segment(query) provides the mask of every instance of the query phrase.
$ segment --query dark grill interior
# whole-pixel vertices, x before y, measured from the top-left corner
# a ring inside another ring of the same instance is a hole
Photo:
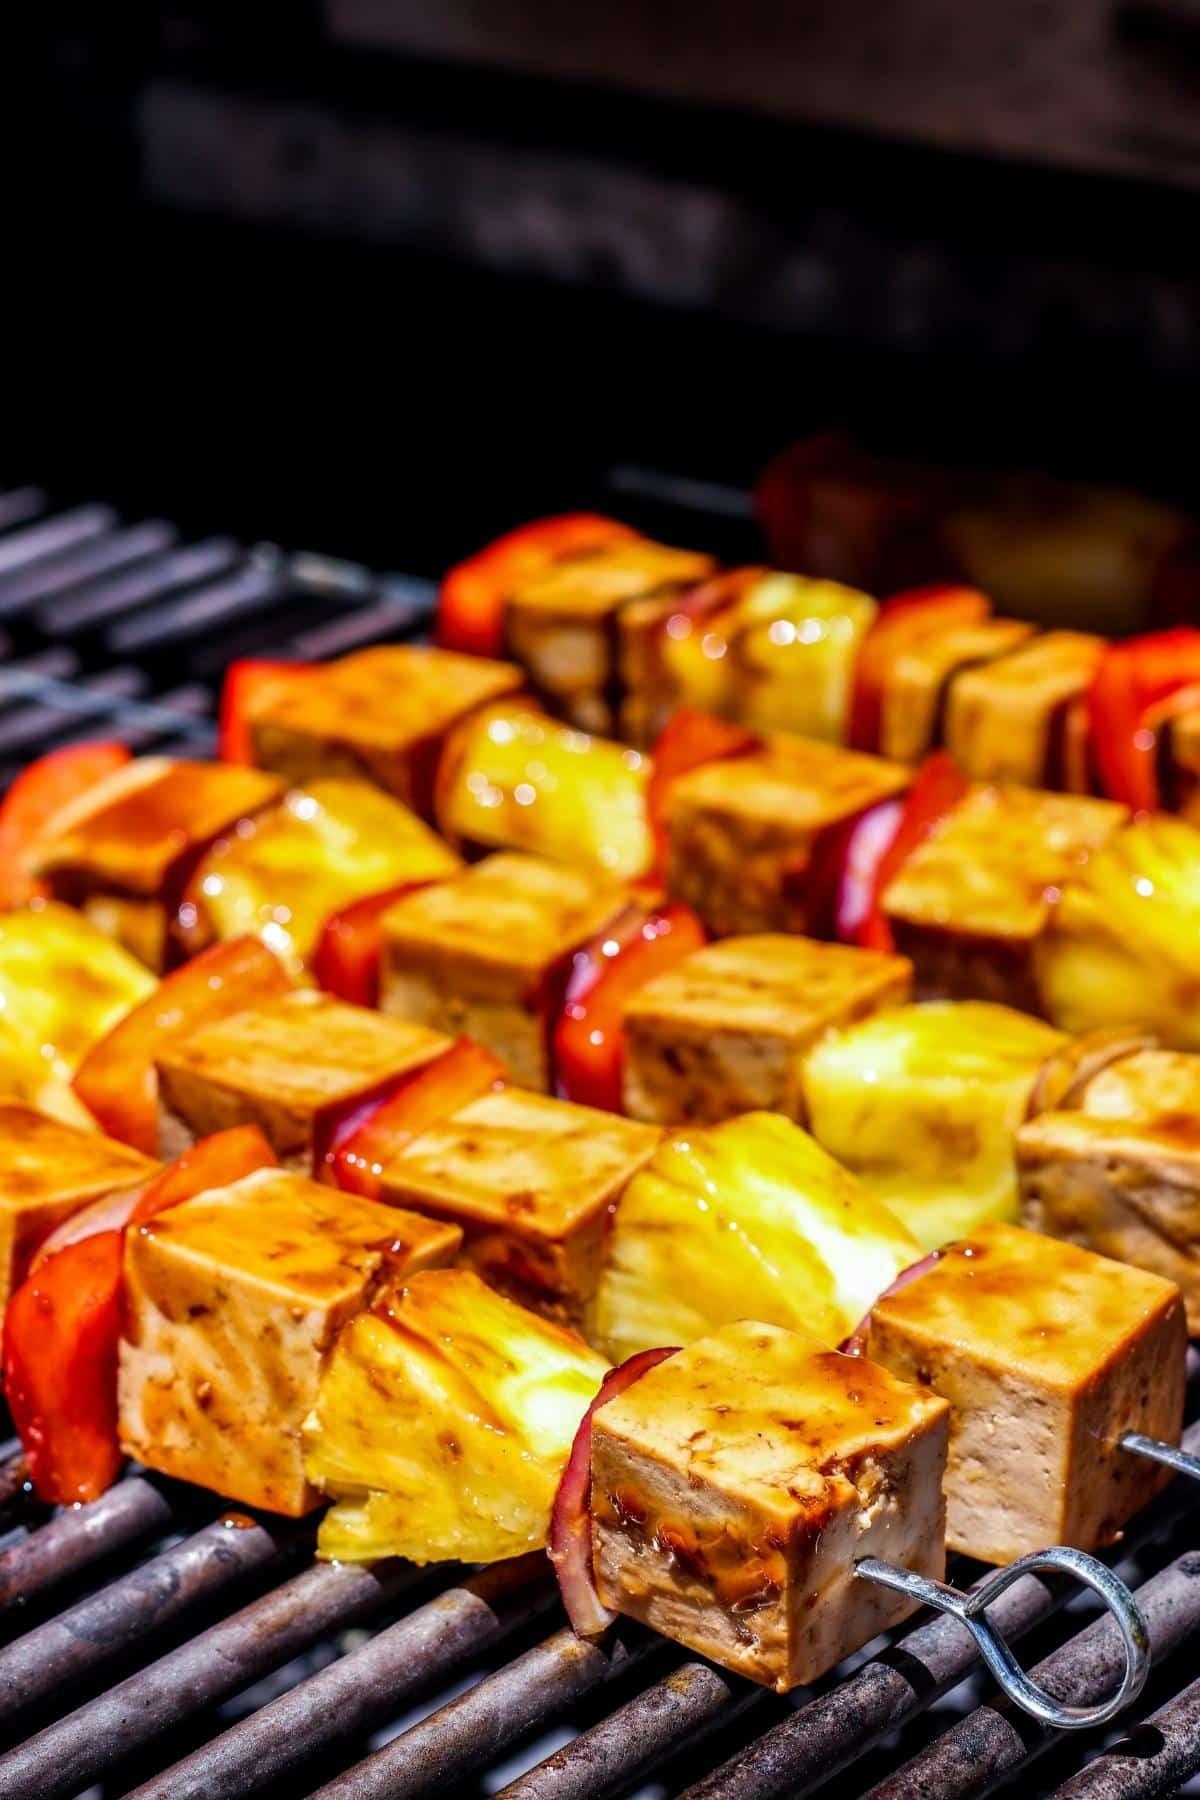
[[[853,1659],[814,1691],[782,1702],[632,1628],[599,1647],[579,1643],[564,1626],[554,1585],[539,1558],[490,1570],[328,1567],[312,1562],[313,1526],[222,1512],[214,1497],[132,1471],[96,1504],[52,1517],[28,1496],[14,1441],[0,1449],[1,1796],[158,1796],[503,1794],[524,1796],[693,1795],[735,1800],[797,1795],[945,1797],[983,1794],[1008,1785],[1046,1794],[1151,1796],[1185,1791],[1200,1766],[1200,1549],[1195,1488],[1180,1476],[1109,1557],[1138,1595],[1149,1622],[1157,1669],[1133,1713],[1108,1734],[1049,1735],[993,1698],[964,1629],[928,1614]],[[0,491],[0,778],[7,780],[30,754],[86,736],[115,734],[141,748],[202,754],[212,747],[218,673],[234,654],[325,656],[382,638],[419,635],[430,619],[431,582],[218,536],[190,544],[165,521],[125,521],[104,504],[53,504],[38,488]],[[1077,1705],[1097,1701],[1116,1684],[1121,1656],[1116,1633],[1083,1596],[1026,1576],[992,1613],[1047,1688]],[[626,509],[715,545],[746,526],[741,495],[628,468],[611,477]],[[950,1578],[966,1586],[981,1570],[960,1561]],[[1184,1442],[1200,1453],[1200,1422]]]

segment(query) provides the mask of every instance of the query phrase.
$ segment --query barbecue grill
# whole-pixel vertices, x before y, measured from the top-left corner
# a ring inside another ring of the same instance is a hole
[[[1135,1591],[1149,1626],[1155,1669],[1136,1706],[1106,1731],[1054,1733],[999,1702],[963,1625],[925,1613],[858,1655],[811,1691],[780,1700],[624,1623],[599,1645],[578,1641],[564,1624],[553,1579],[541,1557],[488,1569],[326,1566],[313,1562],[314,1525],[221,1510],[215,1498],[133,1469],[96,1503],[53,1516],[29,1495],[15,1442],[0,1448],[1,1796],[145,1796],[494,1794],[588,1798],[626,1793],[748,1800],[804,1794],[966,1797],[1021,1779],[1045,1794],[1148,1796],[1180,1792],[1200,1767],[1200,1544],[1194,1487],[1181,1475],[1106,1558]],[[202,754],[213,747],[216,681],[230,655],[321,657],[377,640],[419,637],[430,620],[432,583],[323,557],[218,536],[192,543],[165,520],[129,521],[101,503],[55,505],[39,488],[0,490],[0,781],[37,749],[113,734],[142,749]],[[988,1609],[1039,1683],[1065,1704],[1095,1705],[1116,1688],[1125,1660],[1119,1633],[1084,1589],[1026,1574]],[[739,515],[741,496],[627,468],[612,483],[636,503]],[[1200,1454],[1200,1393],[1194,1393],[1185,1448]],[[950,1578],[966,1587],[986,1573],[959,1558]]]

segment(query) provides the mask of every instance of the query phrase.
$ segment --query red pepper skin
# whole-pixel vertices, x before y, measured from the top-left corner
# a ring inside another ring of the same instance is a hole
[[[1088,718],[1093,755],[1102,789],[1109,797],[1137,811],[1155,810],[1160,802],[1157,751],[1157,728],[1169,714],[1166,704],[1174,694],[1200,684],[1200,630],[1183,626],[1110,645],[1103,655],[1088,696]]]
[[[655,976],[672,967],[707,941],[705,930],[695,913],[683,903],[671,903],[647,915],[636,909],[602,933],[576,959],[576,965],[554,1033],[553,1056],[558,1096],[573,1102],[617,1113],[622,1112],[622,1074],[624,1058],[624,1007],[630,997]]]
[[[519,586],[538,577],[561,560],[637,539],[640,534],[619,522],[596,514],[572,513],[547,517],[511,531],[452,568],[445,576],[439,594],[435,638],[439,647],[490,657],[502,656],[504,649],[505,616],[508,597]]]
[[[925,758],[909,790],[894,834],[876,864],[870,908],[850,940],[861,947],[890,952],[895,949],[893,933],[882,906],[886,890],[909,857],[965,796],[971,784],[946,752],[938,751]]]
[[[849,740],[852,749],[878,754],[882,727],[882,702],[888,672],[905,643],[936,630],[940,626],[982,619],[990,613],[990,601],[976,590],[954,585],[934,585],[909,590],[884,601],[860,645],[855,671],[850,711]]]
[[[157,1084],[154,1062],[164,1049],[203,1026],[289,992],[292,985],[277,958],[255,937],[244,937],[213,946],[164,978],[155,990],[88,1051],[75,1076],[73,1089],[108,1134],[153,1156],[157,1151]]]
[[[696,767],[748,753],[758,748],[761,742],[757,735],[742,727],[696,709],[684,708],[675,714],[661,733],[653,747],[651,772],[647,786],[647,812],[656,848],[657,870],[660,874],[665,866],[668,850],[666,814],[671,788],[675,780]]]
[[[350,904],[330,917],[324,927],[313,961],[313,972],[320,988],[344,1001],[369,1008],[378,1007],[379,998],[383,914],[397,901],[429,883],[422,881],[412,881],[399,884]]]
[[[292,661],[257,659],[243,659],[229,664],[223,684],[218,717],[218,756],[221,761],[251,766],[254,762],[251,723],[264,704],[305,679],[312,673],[313,665]]]
[[[503,1082],[507,1072],[502,1061],[472,1039],[461,1037],[441,1056],[378,1093],[324,1119],[314,1146],[314,1178],[373,1199],[381,1196],[383,1168],[422,1133]]]
[[[258,1125],[232,1127],[198,1141],[165,1169],[143,1190],[132,1211],[129,1225],[140,1225],[167,1209],[208,1190],[229,1186],[248,1175],[264,1168],[278,1167],[278,1159]]]
[[[0,806],[0,909],[18,906],[46,891],[25,866],[46,825],[55,813],[130,760],[130,751],[116,741],[73,746],[48,753],[27,766],[12,783]]]

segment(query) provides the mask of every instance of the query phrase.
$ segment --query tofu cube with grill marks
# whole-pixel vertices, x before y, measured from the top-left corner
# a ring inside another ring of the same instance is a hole
[[[1045,1113],[1023,1125],[1016,1136],[1023,1221],[1035,1230],[1151,1271],[1179,1285],[1184,1295],[1191,1333],[1200,1333],[1200,1055],[1148,1049],[1120,1059],[1086,1084],[1078,1109]]]
[[[1040,1011],[1037,954],[1057,891],[1127,819],[1126,808],[1104,800],[991,785],[973,788],[912,853],[886,889],[883,904],[899,950],[913,959],[919,996],[993,1000],[1034,1011]]]
[[[1104,640],[1092,635],[1069,631],[1053,631],[1036,636],[1007,655],[965,669],[954,677],[946,701],[945,747],[968,775],[978,780],[1018,782],[1031,787],[1061,788],[1071,792],[1087,792],[1086,715],[1082,710],[1104,648]]]
[[[595,1578],[604,1602],[706,1656],[781,1693],[817,1678],[876,1634],[910,1615],[914,1603],[854,1575],[856,1561],[871,1555],[937,1580],[944,1569],[942,1475],[946,1452],[948,1409],[942,1400],[861,1359],[849,1358],[782,1328],[741,1321],[661,1362],[594,1414],[592,1433],[592,1517]]]
[[[809,888],[814,855],[825,834],[848,823],[877,802],[899,795],[909,783],[910,771],[879,759],[796,738],[777,736],[752,753],[703,765],[679,777],[670,784],[664,819],[668,838],[667,885],[670,893],[690,904],[715,936],[772,931],[803,933],[811,926]]]
[[[500,1056],[517,1084],[544,1091],[550,1086],[548,1032],[564,990],[573,954],[612,921],[629,899],[625,886],[600,874],[519,853],[500,853],[486,858],[455,879],[404,897],[385,913],[382,923],[381,1005],[385,1012],[447,1033],[470,1035]]]
[[[949,1547],[1002,1565],[1053,1542],[1090,1550],[1114,1541],[1125,1521],[1165,1486],[1169,1473],[1117,1446],[1123,1432],[1136,1431],[1177,1444],[1183,1414],[1186,1332],[1182,1295],[1174,1283],[1007,1224],[992,1224],[949,1248],[933,1269],[876,1303],[869,1328],[868,1355],[903,1379],[926,1383],[951,1404],[952,1418],[946,1482]]]
[[[171,1048],[158,1062],[160,1152],[166,1159],[178,1155],[198,1138],[237,1125],[258,1124],[281,1162],[305,1173],[312,1168],[314,1144],[324,1118],[426,1064],[449,1048],[449,1040],[430,1030],[310,992],[302,992],[209,1025]]]
[[[10,1296],[26,1277],[31,1261],[43,1239],[62,1222],[93,1201],[144,1182],[156,1172],[159,1165],[137,1151],[93,1131],[78,1130],[18,1103],[1,1103],[0,1108],[0,1323]]]
[[[317,1503],[318,1496],[304,1479],[299,1428],[315,1400],[326,1359],[342,1327],[367,1304],[383,1279],[451,1260],[461,1235],[452,1227],[312,1183],[284,1170],[264,1170],[181,1203],[127,1234],[125,1254],[126,1331],[120,1346],[118,1392],[120,1438],[126,1453],[167,1475],[207,1486],[225,1497],[297,1517]]]
[[[916,763],[939,742],[946,692],[956,672],[1010,653],[1032,635],[1033,627],[1022,621],[985,618],[948,624],[944,628],[921,635],[900,652],[887,672],[882,698],[879,747],[882,753],[899,761]]]
[[[429,812],[436,759],[446,732],[467,713],[520,688],[523,674],[510,664],[424,646],[381,645],[349,655],[314,671],[310,679],[268,700],[250,721],[255,762],[300,786],[326,776],[367,779],[420,812]]]
[[[381,1168],[382,1193],[387,1199],[457,1223],[465,1233],[461,1259],[492,1285],[551,1318],[577,1323],[597,1284],[614,1208],[629,1181],[653,1153],[660,1139],[656,1128],[509,1086],[475,1100],[425,1132]]]
[[[909,998],[912,970],[906,959],[778,934],[760,934],[726,939],[697,950],[634,993],[625,1008],[624,1104],[630,1115],[665,1125],[691,1120],[715,1122],[752,1109],[772,1110],[799,1121],[804,1118],[803,1067],[806,1055],[827,1031]]]

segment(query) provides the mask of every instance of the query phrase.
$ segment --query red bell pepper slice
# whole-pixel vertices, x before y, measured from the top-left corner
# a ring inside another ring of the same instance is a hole
[[[398,884],[350,904],[330,917],[323,929],[313,962],[313,972],[320,988],[351,1004],[374,1008],[378,1005],[382,946],[382,917],[395,902],[429,883],[417,880]]]
[[[1177,693],[1200,684],[1200,630],[1183,626],[1110,645],[1103,655],[1088,697],[1089,726],[1094,757],[1104,793],[1138,811],[1154,810],[1159,804],[1157,728],[1165,719],[1164,705]]]
[[[221,761],[252,766],[254,759],[250,724],[266,705],[310,677],[314,666],[308,663],[261,659],[242,659],[229,665],[223,682],[218,721],[218,756]]]
[[[965,796],[971,784],[946,752],[938,751],[928,756],[922,764],[908,792],[893,835],[885,844],[875,846],[876,859],[873,880],[865,869],[856,870],[856,881],[871,881],[871,900],[867,911],[847,940],[862,947],[891,952],[894,948],[894,937],[883,907],[885,892],[908,858]]]
[[[624,1058],[624,1007],[631,994],[707,942],[705,930],[694,912],[683,903],[671,903],[648,915],[633,907],[578,955],[553,1038],[553,1060],[559,1097],[612,1112],[622,1111],[622,1073]]]
[[[33,762],[16,777],[0,805],[0,908],[21,905],[44,891],[27,867],[29,857],[53,815],[130,760],[130,751],[116,741],[71,746],[49,753]]]
[[[201,1141],[139,1191],[97,1204],[68,1222],[72,1234],[53,1233],[9,1303],[4,1322],[3,1355],[5,1391],[36,1492],[47,1503],[66,1504],[95,1500],[116,1478],[122,1462],[117,1433],[117,1373],[124,1230],[212,1187],[226,1185],[259,1168],[275,1166],[276,1158],[257,1127],[238,1127]]]
[[[164,978],[156,989],[89,1050],[73,1079],[74,1090],[108,1134],[153,1156],[157,1149],[157,1082],[154,1062],[163,1051],[205,1025],[285,994],[293,986],[280,963],[258,938],[246,936],[212,947]]]
[[[662,731],[653,747],[651,770],[647,786],[647,813],[656,848],[658,871],[664,869],[668,850],[666,814],[671,787],[678,778],[696,767],[748,753],[758,748],[761,741],[754,732],[697,709],[685,708],[677,712]]]
[[[503,1063],[480,1044],[463,1036],[434,1061],[388,1085],[386,1089],[322,1121],[314,1147],[314,1176],[332,1185],[371,1198],[380,1197],[384,1167],[425,1131],[503,1082],[507,1072]]]
[[[975,589],[952,585],[933,585],[905,591],[883,602],[858,650],[850,709],[849,738],[852,748],[872,753],[879,752],[882,723],[882,704],[888,673],[905,646],[943,626],[983,619],[991,612],[990,601]]]
[[[551,516],[508,532],[450,570],[443,580],[439,595],[435,638],[439,647],[491,657],[503,655],[506,604],[510,595],[519,586],[538,577],[559,561],[637,539],[641,535],[626,525],[603,516],[584,512]]]

